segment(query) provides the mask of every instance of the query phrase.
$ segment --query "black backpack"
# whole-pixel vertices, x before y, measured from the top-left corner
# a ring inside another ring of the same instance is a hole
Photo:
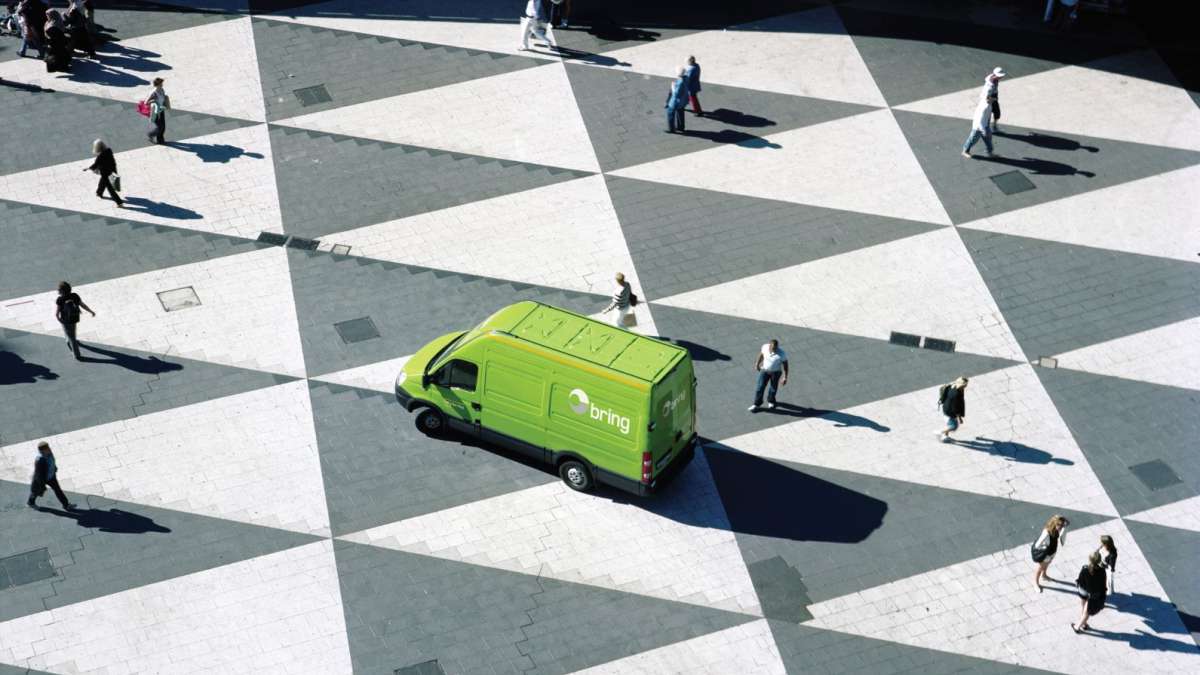
[[[944,384],[939,388],[939,392],[938,405],[940,409],[943,406],[947,398],[951,384]]]
[[[73,298],[68,297],[63,302],[61,308],[61,322],[67,324],[73,324],[78,323],[81,317],[80,308],[78,302]]]

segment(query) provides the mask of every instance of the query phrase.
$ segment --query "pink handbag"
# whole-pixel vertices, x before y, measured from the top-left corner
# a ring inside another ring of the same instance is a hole
[[[138,103],[137,110],[139,115],[146,117],[150,117],[150,108],[149,104],[145,101],[139,101]]]

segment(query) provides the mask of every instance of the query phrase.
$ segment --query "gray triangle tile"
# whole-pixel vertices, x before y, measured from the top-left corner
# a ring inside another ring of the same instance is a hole
[[[1019,344],[1029,358],[1062,354],[1076,349],[1200,316],[1200,266],[1188,262],[962,228],[958,230],[980,273]]]
[[[961,147],[970,130],[969,111],[960,119],[899,110],[892,111],[915,155],[952,221],[958,224],[1171,171],[1200,163],[1200,152],[1077,135],[1068,136],[1004,124],[1001,133],[994,136],[996,156],[991,158],[981,155],[968,159],[961,157]],[[1006,196],[990,178],[1014,171],[1020,172],[1035,188]],[[981,140],[973,151],[983,153]]]
[[[268,121],[272,121],[447,85],[537,66],[540,61],[514,55],[500,54],[330,29],[302,24],[254,18],[253,27]],[[297,90],[322,86],[328,100],[309,99],[305,106]],[[514,46],[518,38],[514,30]]]
[[[20,297],[53,289],[61,279],[68,278],[76,285],[108,279],[255,250],[266,245],[246,239],[52,208],[41,208],[0,199],[0,238],[6,241],[5,264],[0,267],[0,297]],[[79,251],[102,251],[105,255],[79,255]]]
[[[75,512],[64,512],[49,491],[39,502],[39,511],[22,506],[30,491],[26,484],[0,480],[0,498],[5,504],[22,505],[5,515],[5,537],[0,540],[0,557],[46,548],[55,576],[4,590],[5,603],[0,603],[0,621],[52,609],[317,541],[319,537],[131,503],[67,491],[68,497],[78,505]],[[70,472],[69,459],[60,458],[63,473]]]
[[[1193,642],[1200,646],[1200,587],[1195,582],[1195,562],[1200,559],[1200,533],[1135,521],[1126,520],[1125,523],[1169,598],[1159,598],[1136,594],[1115,593],[1109,595],[1109,602],[1120,611],[1133,612],[1145,617],[1148,631],[1134,635],[1119,635],[1114,637],[1127,640],[1133,648],[1175,649],[1176,643],[1156,637],[1171,630],[1173,623],[1169,617],[1174,612],[1191,636]]]
[[[272,125],[270,133],[284,230],[290,234],[314,237],[535,188],[587,175],[583,172],[331,134]]]
[[[806,606],[1034,541],[1050,516],[1059,511],[1079,527],[1110,520],[1107,516],[1051,508],[1035,504],[758,457],[721,444],[709,444],[704,452],[766,617],[796,624],[810,619]]]
[[[45,671],[18,666],[0,663],[0,675],[53,675]]]
[[[1119,513],[1128,515],[1195,496],[1200,495],[1200,458],[1196,453],[1196,439],[1200,438],[1200,392],[1071,370],[1036,368],[1039,378]],[[1147,484],[1139,475],[1151,481]]]
[[[764,322],[659,305],[653,305],[654,322],[663,337],[686,347],[692,352],[699,385],[697,395],[698,432],[707,439],[720,440],[851,407],[951,381],[959,375],[972,376],[1013,365],[1009,360],[970,354],[940,352],[891,344],[887,341]],[[783,404],[774,412],[748,413],[746,407],[753,402],[755,375],[751,367],[763,343],[773,338],[779,339],[781,347],[788,353],[792,375],[778,397]],[[932,403],[930,424],[935,426],[942,420],[934,414]]]
[[[352,659],[356,672],[391,672],[435,659],[445,672],[462,674],[509,672],[559,674],[579,670],[751,621],[756,617],[467,564],[340,541],[334,541]]]
[[[580,111],[602,169],[607,171],[729,144],[738,144],[770,151],[770,142],[762,137],[874,110],[869,106],[745,89],[715,84],[704,84],[704,118],[686,112],[686,134],[666,134],[664,104],[672,78],[652,76],[567,63],[567,70]]]
[[[0,426],[5,444],[31,440],[41,436],[66,432],[270,386],[295,379],[283,376],[89,343],[86,318],[79,327],[83,361],[75,361],[63,337],[38,335],[15,330],[0,330],[0,395]]]
[[[941,228],[942,225],[886,217],[618,177],[607,176],[607,186],[647,299],[653,300],[860,249]],[[689,205],[686,210],[678,208],[681,203]]]
[[[292,283],[306,364],[310,375],[324,374],[411,354],[434,338],[450,332],[469,329],[503,306],[529,298],[589,315],[604,308],[608,297],[368,259],[289,250]],[[369,316],[380,337],[347,345],[336,331],[333,324]]]

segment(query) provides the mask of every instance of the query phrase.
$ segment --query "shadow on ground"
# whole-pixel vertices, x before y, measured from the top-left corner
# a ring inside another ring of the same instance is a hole
[[[19,355],[8,351],[0,351],[0,385],[21,384],[30,384],[42,380],[51,380],[58,379],[58,375],[45,366],[38,364],[27,362]]]
[[[79,526],[108,533],[126,534],[169,533],[170,529],[155,523],[151,518],[119,509],[100,510],[96,509],[77,509],[69,511],[47,507],[38,507],[38,510],[59,516],[76,520]]]
[[[109,357],[105,359],[81,356],[79,362],[116,365],[131,371],[148,374],[159,374],[165,372],[181,370],[185,367],[178,363],[160,360],[157,356],[142,357],[80,343],[80,349]]]

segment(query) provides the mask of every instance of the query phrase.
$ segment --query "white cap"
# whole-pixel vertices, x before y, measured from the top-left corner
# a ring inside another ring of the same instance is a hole
[[[998,66],[993,69],[992,74],[997,77],[1004,77],[1008,74],[1000,67]]]

